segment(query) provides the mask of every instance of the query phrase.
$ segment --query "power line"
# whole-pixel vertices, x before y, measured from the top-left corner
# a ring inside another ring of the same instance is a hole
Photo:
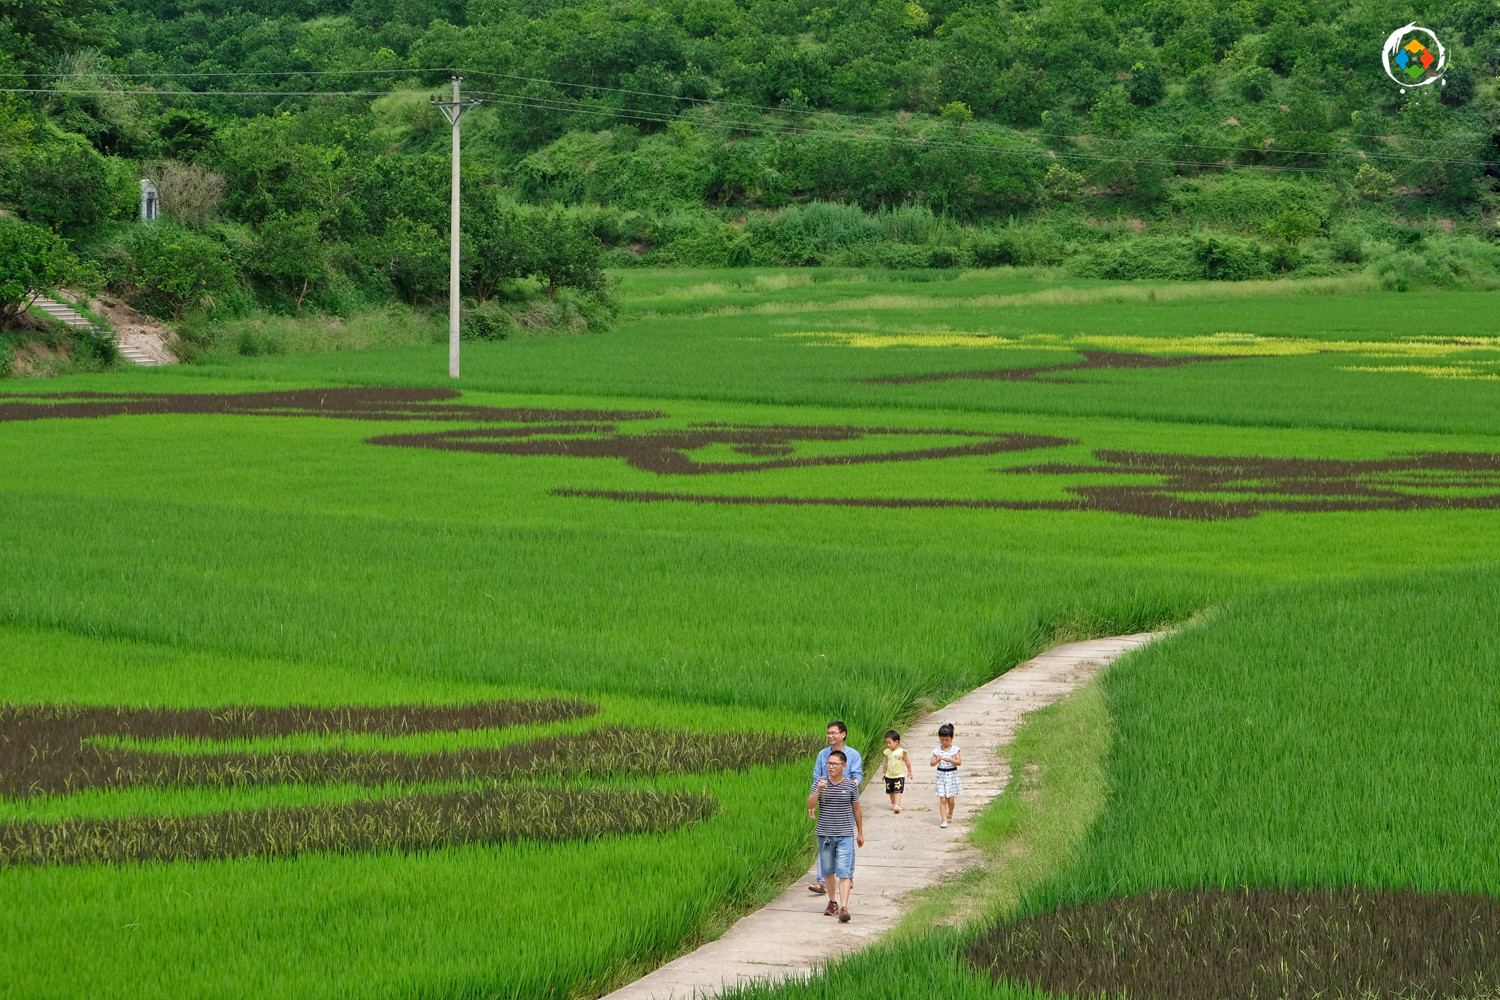
[[[1032,150],[1002,146],[887,135],[868,135],[802,126],[718,119],[715,123],[727,127],[778,135],[815,136],[844,141],[880,142],[935,148],[988,151],[1006,155],[1052,159],[1065,158],[1099,161],[1212,168],[1257,166],[1272,169],[1302,172],[1332,172],[1332,168],[1228,163],[1221,161],[1192,161],[1163,157],[1125,156],[1073,151]],[[535,109],[613,117],[661,123],[693,120],[674,112],[610,108],[567,99],[478,91],[471,91],[487,102]],[[1482,165],[1487,161],[1462,158],[1414,157],[1404,153],[1365,152],[1365,157],[1412,162]],[[1340,150],[1321,151],[1276,148],[1272,146],[1262,152],[1280,155],[1308,155],[1319,156],[1358,155]],[[1245,146],[1181,143],[1184,148],[1252,152]],[[1144,140],[1113,139],[1118,143],[1140,143]],[[1029,133],[1008,133],[1020,139]]]
[[[210,91],[97,89],[93,90],[50,88],[0,88],[0,93],[68,95],[85,96],[161,96],[184,97],[316,97],[321,96],[378,97],[394,95],[423,96],[428,91]]]
[[[1110,155],[1098,152],[1037,150],[982,143],[948,141],[934,138],[854,133],[810,126],[717,118],[715,124],[770,135],[816,137],[838,141],[989,152],[1007,156],[1112,162],[1207,169],[1263,169],[1307,173],[1332,173],[1333,168],[1271,164],[1245,164],[1222,160],[1189,160],[1160,156]],[[87,96],[236,97],[336,97],[373,98],[396,95],[421,96],[418,91],[382,90],[307,91],[219,90],[154,90],[111,88],[89,89],[56,87],[48,88],[0,88],[0,93]],[[695,120],[680,112],[608,107],[570,98],[475,91],[486,103],[565,113],[582,114],[656,123]],[[481,72],[476,74],[587,89],[690,101],[695,103],[781,114],[782,109],[614,88],[600,88],[535,78]],[[1077,141],[1140,145],[1151,139],[1033,133],[980,128],[974,130],[984,136],[1024,139],[1047,137]],[[1415,156],[1396,152],[1364,151],[1362,159],[1484,166],[1489,161],[1466,158]],[[1359,155],[1347,150],[1306,150],[1266,147],[1262,153],[1286,156],[1320,156]],[[803,115],[814,114],[843,121],[888,124],[890,119],[825,112],[794,112]],[[1183,148],[1243,153],[1256,151],[1244,145],[1175,143]],[[239,76],[302,75],[293,71],[270,73],[222,74]],[[317,71],[321,75],[339,75],[346,71]],[[394,73],[399,71],[383,70],[371,73]]]
[[[161,71],[135,72],[119,72],[104,70],[94,75],[123,79],[215,77],[311,76],[342,75],[387,75],[431,72],[447,74],[454,71],[449,67],[428,67],[424,68],[307,70],[265,71]],[[28,78],[58,79],[65,74],[55,73],[30,73],[0,72],[0,76]]]
[[[613,93],[673,100],[698,105],[733,107],[778,114],[817,116],[833,116],[852,122],[887,123],[889,119],[874,115],[863,115],[817,109],[759,105],[713,98],[702,98],[623,88],[615,88],[517,75],[464,69],[466,75],[482,76],[606,93]],[[1118,142],[1129,142],[1133,140],[1110,137],[1028,131],[1024,134],[1048,138]],[[1350,137],[1388,139],[1393,137],[1361,133],[1344,133]],[[973,123],[965,127],[994,132],[994,127],[981,123]],[[1237,149],[1241,147],[1204,145],[1200,148]],[[1485,133],[1474,132],[1469,134],[1477,137]]]
[[[760,105],[747,102],[578,83],[520,75],[442,67],[408,67],[405,68],[257,71],[190,71],[100,72],[100,76],[124,79],[177,78],[211,78],[378,75],[396,75],[430,73],[473,75],[580,90],[672,100],[696,106],[717,106],[784,115],[835,117],[844,121],[886,124],[890,119],[875,115],[865,115],[819,109]],[[1140,141],[1132,138],[1015,130],[1008,132],[982,122],[972,122],[965,127],[997,135],[1016,134],[1073,141],[1104,142],[1122,144]],[[1187,148],[1242,150],[1242,146],[1223,144],[1178,143]],[[0,75],[33,79],[59,79],[58,73],[6,73]],[[1366,133],[1340,133],[1346,137],[1391,141],[1401,137]],[[1276,150],[1282,153],[1305,155],[1335,155],[1330,151]],[[341,95],[349,92],[278,92],[294,96]],[[1483,131],[1462,133],[1475,138],[1485,135]],[[232,92],[240,95],[266,96],[257,92]],[[218,96],[230,96],[231,92],[201,92]],[[1462,140],[1440,137],[1438,141],[1453,143]],[[2,92],[41,92],[16,89]],[[158,93],[150,91],[132,91],[144,94]],[[531,95],[507,95],[526,98]]]

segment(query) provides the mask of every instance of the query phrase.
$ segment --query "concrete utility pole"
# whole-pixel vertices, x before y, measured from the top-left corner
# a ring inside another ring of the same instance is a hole
[[[464,112],[482,103],[478,101],[463,102],[460,97],[461,74],[452,75],[452,103],[441,102],[434,96],[430,103],[440,108],[452,127],[450,240],[449,341],[449,375],[456,380],[460,374],[460,134],[459,122]]]

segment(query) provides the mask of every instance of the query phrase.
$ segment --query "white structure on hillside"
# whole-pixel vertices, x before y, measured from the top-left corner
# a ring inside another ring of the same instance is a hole
[[[142,179],[140,183],[141,191],[141,205],[140,214],[143,221],[155,220],[158,216],[160,207],[158,191],[154,182],[148,179]]]

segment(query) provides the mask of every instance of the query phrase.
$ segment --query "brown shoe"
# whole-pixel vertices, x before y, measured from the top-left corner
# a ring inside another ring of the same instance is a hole
[[[847,923],[852,919],[850,914],[846,907],[839,910],[838,918],[840,922]]]
[[[826,887],[821,883],[815,882],[808,886],[810,892],[817,894],[822,894],[826,893]]]
[[[825,915],[833,916],[839,914],[840,908],[836,901],[830,901],[825,909],[824,914]]]

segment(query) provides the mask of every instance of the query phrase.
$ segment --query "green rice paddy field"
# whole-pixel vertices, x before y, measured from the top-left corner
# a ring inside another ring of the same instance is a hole
[[[1500,588],[1500,325],[1490,293],[1379,293],[1350,278],[1304,284],[1115,286],[1020,273],[627,272],[622,326],[612,334],[465,345],[465,376],[453,392],[442,345],[317,355],[220,359],[189,367],[0,384],[0,702],[6,702],[0,835],[0,997],[511,997],[596,995],[720,929],[808,863],[804,757],[829,717],[847,718],[858,746],[1061,639],[1183,626],[1110,670],[1089,713],[1037,750],[1043,804],[1074,821],[1023,883],[975,908],[939,895],[926,912],[948,925],[911,933],[777,996],[1031,995],[994,958],[1009,923],[1148,890],[1351,886],[1500,896],[1496,594]],[[586,703],[584,715],[382,729],[373,723],[242,725],[223,707],[444,705],[560,698]],[[34,779],[17,727],[39,703],[218,710],[190,732],[183,713],[89,730],[88,754]],[[444,821],[352,836],[349,815],[451,791],[522,831],[443,839]],[[575,829],[518,808],[602,789],[642,810]],[[1091,746],[1094,797],[1048,790],[1049,752]],[[983,841],[1001,857],[1013,830],[1052,820],[1002,798]],[[170,822],[197,826],[177,856],[108,838]],[[86,826],[115,860],[67,862],[58,845]],[[259,847],[216,840],[228,815],[271,824]],[[328,827],[303,850],[276,823]],[[608,750],[587,765],[566,749],[589,737]],[[669,799],[707,812],[651,812]]]

